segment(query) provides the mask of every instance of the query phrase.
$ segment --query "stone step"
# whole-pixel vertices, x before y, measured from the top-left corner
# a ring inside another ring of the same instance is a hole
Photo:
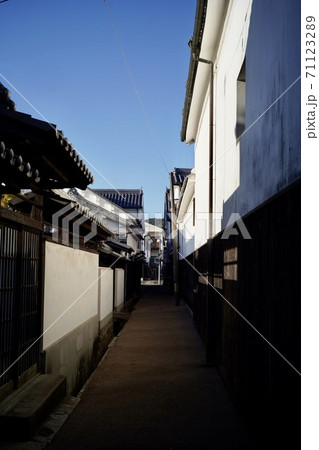
[[[25,386],[16,391],[10,396],[0,403],[0,418],[1,440],[23,440],[30,439],[34,434],[45,418],[47,417],[66,395],[66,376],[47,374],[41,374],[36,377]]]

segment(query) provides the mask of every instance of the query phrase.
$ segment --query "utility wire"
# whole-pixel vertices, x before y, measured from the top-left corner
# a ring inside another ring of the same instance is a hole
[[[139,105],[141,109],[146,123],[150,133],[156,144],[157,147],[158,144],[157,139],[144,106],[143,102],[138,89],[131,69],[123,47],[120,40],[116,27],[107,4],[106,0],[104,0],[105,9],[111,25],[113,32],[115,38],[119,48],[125,65],[131,82],[137,98]],[[164,166],[167,173],[169,173],[169,170],[161,153],[157,148],[154,149],[158,154]]]
[[[0,77],[2,77],[9,86],[28,104],[46,123],[51,126],[53,130],[57,133],[58,133],[61,138],[63,137],[59,132],[46,118],[17,88],[1,73],[0,72]],[[77,150],[77,152],[84,161],[90,166],[118,193],[123,200],[125,200],[123,196],[113,185],[92,163],[79,152]]]

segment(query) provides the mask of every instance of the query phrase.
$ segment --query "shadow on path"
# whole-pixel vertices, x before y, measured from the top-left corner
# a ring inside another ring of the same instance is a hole
[[[252,449],[244,427],[216,369],[206,366],[204,347],[193,325],[188,309],[184,306],[175,306],[174,298],[166,294],[163,286],[143,286],[143,296],[136,306],[134,312],[104,359],[93,375],[82,395],[81,400],[64,425],[47,448],[51,450],[72,449],[207,449],[225,450]]]

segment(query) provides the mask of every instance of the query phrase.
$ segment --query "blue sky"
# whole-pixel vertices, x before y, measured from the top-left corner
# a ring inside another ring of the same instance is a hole
[[[195,0],[91,0],[10,0],[0,5],[1,82],[10,89],[18,110],[41,119],[37,112],[7,83],[9,82],[49,121],[56,124],[75,147],[97,170],[89,166],[95,180],[93,188],[143,188],[145,195],[145,211],[152,216],[163,211],[164,190],[168,183],[168,170],[178,167],[193,167],[193,147],[180,142],[180,133],[189,59],[188,41],[193,31],[196,4]]]

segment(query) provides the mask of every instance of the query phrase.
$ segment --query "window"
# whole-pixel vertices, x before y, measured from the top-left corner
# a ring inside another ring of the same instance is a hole
[[[236,139],[240,138],[245,129],[245,119],[246,97],[246,60],[244,60],[243,64],[239,73],[237,80],[237,109],[236,132]]]

